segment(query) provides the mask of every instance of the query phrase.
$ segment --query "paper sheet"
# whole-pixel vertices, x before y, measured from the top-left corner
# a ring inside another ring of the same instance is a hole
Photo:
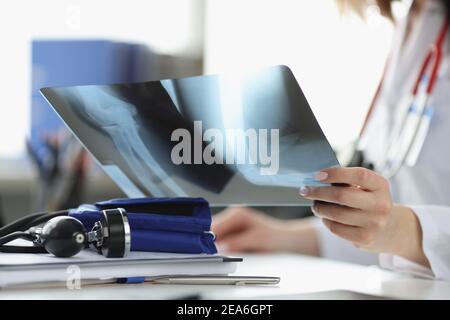
[[[58,258],[48,254],[26,254],[0,253],[0,288],[22,284],[26,284],[71,281],[75,276],[83,280],[90,279],[110,279],[134,277],[149,277],[171,275],[216,275],[234,273],[240,258],[233,258],[216,255],[196,254],[157,253],[147,252],[131,252],[126,258],[106,258],[92,250],[85,250],[74,257],[68,258]]]
[[[182,254],[172,253],[150,252],[130,252],[125,258],[107,258],[99,254],[95,250],[86,249],[75,256],[67,258],[59,258],[49,254],[28,254],[6,253],[0,253],[0,268],[8,266],[42,265],[53,264],[57,265],[64,264],[73,264],[98,263],[128,263],[137,261],[150,260],[155,261],[160,260],[164,261],[171,260],[183,260],[188,259],[193,260],[202,259],[200,260],[210,259],[214,260],[222,256],[201,254]]]

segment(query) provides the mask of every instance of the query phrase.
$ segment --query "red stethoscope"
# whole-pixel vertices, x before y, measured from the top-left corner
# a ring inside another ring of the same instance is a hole
[[[423,62],[416,80],[409,96],[404,104],[399,109],[399,120],[393,127],[389,135],[388,140],[385,159],[378,164],[377,168],[385,177],[389,178],[395,175],[403,165],[414,166],[416,163],[427,136],[433,114],[433,108],[429,103],[430,98],[433,93],[438,77],[438,73],[441,65],[443,47],[449,27],[449,16],[447,16],[444,21],[437,37],[427,54]],[[368,141],[364,135],[367,123],[372,113],[382,85],[383,79],[380,84],[370,107],[360,134],[360,142],[357,146],[359,150],[364,150]]]

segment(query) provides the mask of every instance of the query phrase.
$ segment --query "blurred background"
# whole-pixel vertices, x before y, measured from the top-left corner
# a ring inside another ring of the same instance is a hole
[[[96,0],[16,0],[3,3],[0,18],[1,35],[0,84],[2,106],[0,110],[0,217],[3,222],[8,222],[31,211],[64,208],[82,203],[124,196],[108,177],[103,174],[74,140],[38,93],[39,87],[136,81],[225,72],[235,69],[260,67],[277,64],[286,64],[292,69],[324,131],[334,148],[339,149],[352,142],[356,137],[381,75],[391,40],[392,24],[380,16],[377,6],[370,6],[365,15],[365,20],[353,14],[341,14],[335,0],[136,0],[118,1]],[[406,7],[400,1],[394,8],[395,16],[406,15]]]

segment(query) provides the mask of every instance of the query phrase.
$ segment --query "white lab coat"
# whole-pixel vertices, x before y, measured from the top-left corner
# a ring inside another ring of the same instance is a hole
[[[356,249],[349,243],[334,236],[323,227],[319,227],[322,253],[326,257],[366,264],[380,263],[382,267],[443,279],[450,280],[450,33],[447,37],[444,47],[444,56],[435,89],[429,101],[434,108],[434,113],[429,131],[416,165],[412,167],[402,167],[396,176],[390,179],[391,189],[394,201],[410,207],[416,214],[420,222],[423,234],[423,246],[425,254],[431,265],[430,269],[398,257],[385,254],[376,255]],[[407,20],[398,22],[387,70],[380,93],[366,130],[370,142],[365,152],[369,161],[376,163],[385,154],[383,146],[386,142],[386,137],[390,127],[395,120],[394,111],[400,100],[410,92],[426,54],[435,40],[445,18],[445,10],[439,0],[429,0],[405,43],[404,36]]]

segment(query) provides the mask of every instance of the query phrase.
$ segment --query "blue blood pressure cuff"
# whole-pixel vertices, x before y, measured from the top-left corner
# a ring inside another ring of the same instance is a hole
[[[130,198],[125,199],[116,199],[90,204],[84,204],[75,209],[69,210],[69,215],[81,221],[87,230],[91,230],[95,223],[101,219],[102,210],[118,208],[122,208],[127,211],[131,235],[131,251],[190,253],[200,253],[213,254],[217,252],[214,242],[214,234],[210,231],[211,223],[211,212],[208,202],[202,198]]]

